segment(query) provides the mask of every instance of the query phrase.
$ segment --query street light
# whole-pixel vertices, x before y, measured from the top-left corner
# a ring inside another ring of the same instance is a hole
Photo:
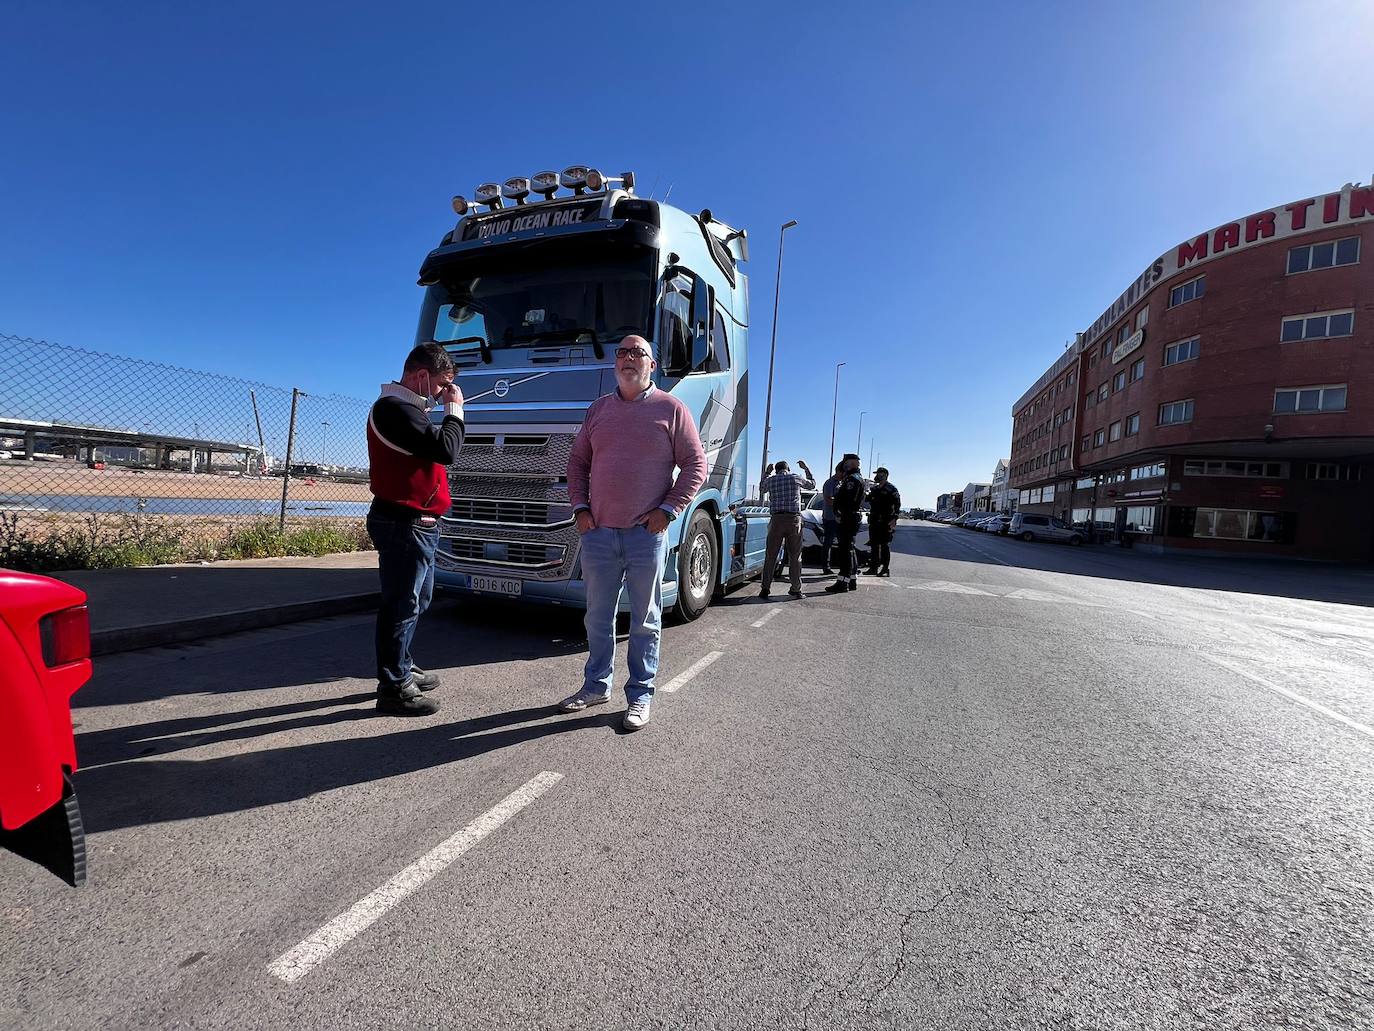
[[[325,457],[327,441],[327,433],[330,423],[327,419],[322,422],[322,431],[321,466],[325,466]]]
[[[830,460],[827,469],[827,478],[832,475],[835,465],[833,457],[836,425],[839,373],[840,368],[847,362],[841,362],[836,364],[835,376],[834,399],[832,403],[832,431],[830,445]]]
[[[780,226],[778,259],[775,286],[775,302],[772,326],[772,341],[770,347],[770,359],[765,418],[765,422],[760,482],[760,488],[768,463],[769,439],[771,416],[771,398],[772,394],[780,288],[784,233],[788,229],[794,227],[798,224],[796,220],[790,220]]]
[[[862,428],[863,416],[868,412],[866,410],[860,412],[859,423],[859,429],[858,436],[856,440],[856,456],[861,454],[861,446]]]

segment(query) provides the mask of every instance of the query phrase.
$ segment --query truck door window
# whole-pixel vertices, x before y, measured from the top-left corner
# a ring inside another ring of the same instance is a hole
[[[660,363],[669,375],[680,375],[689,370],[693,336],[690,321],[692,301],[693,280],[689,275],[680,274],[673,277],[665,283],[660,325]]]
[[[710,354],[706,371],[714,372],[727,371],[730,366],[730,360],[726,324],[721,312],[717,307],[713,315]]]

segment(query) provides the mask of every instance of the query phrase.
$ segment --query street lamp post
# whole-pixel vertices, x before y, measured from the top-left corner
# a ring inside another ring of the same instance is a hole
[[[832,404],[832,431],[830,445],[830,458],[827,470],[827,478],[832,475],[835,465],[833,457],[836,425],[839,373],[840,368],[848,363],[842,362],[836,364],[835,377],[834,398]]]
[[[322,432],[321,466],[326,465],[325,460],[327,441],[327,433],[330,423],[327,419],[322,422]]]
[[[863,416],[868,412],[865,410],[860,412],[859,421],[859,427],[858,436],[856,440],[856,448],[855,455],[861,455],[861,446],[862,428]]]
[[[784,234],[787,229],[794,227],[798,224],[796,220],[790,220],[780,226],[778,259],[775,286],[775,302],[772,325],[772,340],[770,346],[770,358],[766,405],[760,484],[761,489],[764,473],[768,465],[769,440],[771,417],[771,404],[776,346],[776,338],[780,293],[780,286],[784,239]]]

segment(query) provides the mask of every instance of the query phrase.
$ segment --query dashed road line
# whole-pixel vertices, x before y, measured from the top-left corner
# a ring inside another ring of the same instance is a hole
[[[1205,659],[1235,674],[1343,724],[1351,729],[1368,737],[1374,738],[1374,727],[1369,726],[1296,693],[1271,682],[1237,665],[1213,655],[1203,653],[1199,653]]]
[[[492,808],[319,929],[313,934],[269,964],[268,969],[273,976],[287,983],[294,983],[360,934],[398,904],[422,887],[491,833],[500,827],[563,779],[563,774],[545,771],[530,780]]]
[[[712,651],[697,661],[662,688],[665,693],[674,693],[696,676],[716,661],[724,654],[720,651]]]
[[[751,624],[751,627],[757,629],[762,627],[770,620],[783,610],[781,606],[773,608],[758,620]]]

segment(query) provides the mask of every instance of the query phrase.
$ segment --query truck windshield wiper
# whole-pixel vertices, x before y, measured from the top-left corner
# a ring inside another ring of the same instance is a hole
[[[572,329],[560,330],[539,333],[531,336],[527,342],[529,346],[535,346],[540,340],[558,340],[567,339],[574,343],[580,342],[583,336],[590,337],[596,358],[600,360],[605,358],[604,347],[593,330],[584,328],[576,328]]]

